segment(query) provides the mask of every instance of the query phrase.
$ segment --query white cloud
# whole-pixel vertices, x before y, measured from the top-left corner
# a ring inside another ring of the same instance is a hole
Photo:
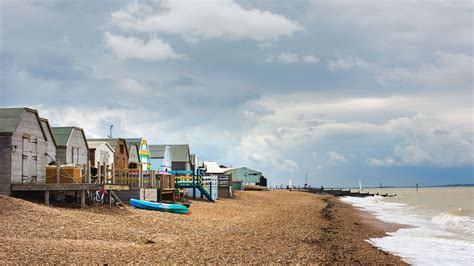
[[[127,92],[140,94],[141,95],[152,95],[153,93],[153,89],[139,82],[134,79],[129,78],[125,78],[120,80],[119,81],[119,85],[120,83],[122,89]]]
[[[347,162],[347,160],[345,157],[338,153],[334,151],[329,151],[331,152],[327,152],[327,163],[334,165],[342,164],[343,163]]]
[[[321,60],[312,54],[304,55],[300,55],[296,53],[292,52],[283,52],[277,55],[271,55],[267,56],[266,61],[268,63],[292,64],[295,63],[310,63],[314,64],[319,62]]]
[[[388,157],[384,158],[386,159],[381,159],[371,158],[367,160],[367,164],[377,167],[382,166],[391,166],[400,165],[395,159]]]
[[[220,1],[202,2],[194,4],[190,4],[185,1],[166,1],[160,3],[159,10],[155,10],[153,7],[136,3],[131,4],[124,8],[111,14],[109,23],[122,29],[128,31],[133,31],[153,33],[154,32],[169,33],[181,35],[185,40],[192,41],[203,39],[226,38],[233,40],[238,39],[250,39],[260,42],[274,41],[285,36],[291,36],[296,32],[304,30],[298,22],[292,21],[281,15],[257,9],[244,9],[232,0],[222,0]]]
[[[339,70],[344,69],[358,68],[365,69],[369,67],[369,63],[365,61],[357,56],[353,55],[343,55],[335,54],[335,58],[331,59],[328,59],[328,69],[331,71],[335,71]]]
[[[412,68],[402,67],[398,67],[383,69],[377,76],[378,81],[383,84],[396,83],[435,86],[464,87],[468,86],[472,88],[473,82],[473,67],[474,57],[466,54],[457,54],[438,51],[434,55],[434,59],[435,63],[421,63]]]
[[[460,106],[456,109],[448,106],[442,108],[438,102],[433,100],[403,97],[373,98],[352,98],[331,100],[315,94],[297,95],[274,95],[263,97],[258,101],[268,112],[258,118],[258,125],[250,130],[245,139],[245,146],[256,153],[272,156],[282,157],[290,151],[304,149],[309,145],[354,140],[354,144],[365,145],[364,150],[382,150],[386,152],[385,159],[376,158],[366,159],[367,154],[357,154],[351,160],[374,166],[403,166],[409,165],[439,167],[460,166],[473,165],[472,116],[473,109]],[[323,147],[329,151],[326,155],[325,162],[330,163],[342,162],[348,159],[336,152],[331,151],[332,146]],[[416,114],[409,116],[396,114],[400,112],[411,112]],[[370,114],[375,114],[377,122],[370,121]],[[419,109],[433,113],[428,114],[416,113]]]
[[[164,42],[156,37],[152,37],[146,42],[143,40],[133,37],[127,37],[120,35],[116,35],[106,32],[104,36],[105,38],[105,47],[109,49],[114,54],[116,58],[123,60],[131,58],[139,59],[147,61],[152,61],[168,59],[178,59],[183,58],[185,56],[175,53],[169,44]]]

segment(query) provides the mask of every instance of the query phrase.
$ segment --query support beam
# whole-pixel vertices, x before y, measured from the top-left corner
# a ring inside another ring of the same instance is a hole
[[[45,190],[45,205],[49,205],[50,193],[50,191],[49,190]]]
[[[82,208],[86,207],[85,200],[86,195],[85,190],[81,190],[81,208]]]

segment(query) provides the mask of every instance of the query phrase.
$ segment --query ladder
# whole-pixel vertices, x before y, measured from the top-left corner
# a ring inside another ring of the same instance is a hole
[[[110,191],[110,196],[114,199],[115,205],[121,209],[125,209],[127,207],[124,204],[115,193],[111,190]]]

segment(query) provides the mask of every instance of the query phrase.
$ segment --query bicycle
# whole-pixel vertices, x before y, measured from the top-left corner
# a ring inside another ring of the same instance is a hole
[[[94,193],[90,194],[90,196],[89,200],[90,204],[94,206],[103,205],[106,201],[106,195],[109,193],[103,188],[101,188]]]

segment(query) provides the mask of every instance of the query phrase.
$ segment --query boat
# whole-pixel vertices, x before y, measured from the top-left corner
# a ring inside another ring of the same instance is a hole
[[[182,214],[189,214],[190,212],[189,208],[184,205],[180,204],[157,203],[153,202],[145,201],[135,199],[131,198],[133,199],[130,199],[130,203],[133,207],[143,209],[149,210],[153,210],[167,212]]]

